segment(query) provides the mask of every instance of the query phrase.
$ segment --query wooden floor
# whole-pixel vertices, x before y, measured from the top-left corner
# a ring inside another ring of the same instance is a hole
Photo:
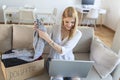
[[[111,46],[115,32],[110,29],[106,27],[97,27],[97,29],[95,31],[95,35],[99,37],[107,46],[111,47]]]

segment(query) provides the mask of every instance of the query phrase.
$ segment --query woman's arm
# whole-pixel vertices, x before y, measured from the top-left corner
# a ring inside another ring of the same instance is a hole
[[[62,45],[59,45],[53,41],[47,33],[40,30],[38,30],[39,34],[39,36],[45,40],[45,41],[49,43],[49,45],[53,47],[58,53],[63,55],[68,52],[70,51],[68,50],[71,50],[75,47],[82,35],[83,34],[79,31],[77,31],[76,35],[71,39],[67,41],[64,45],[60,46]]]
[[[37,30],[39,34],[39,38],[40,37],[45,40],[45,41],[49,43],[50,46],[54,48],[57,52],[61,54],[62,52],[62,47],[53,41],[47,33],[47,32],[42,31],[38,29]]]
[[[49,42],[49,45],[53,47],[58,53],[62,54],[62,47],[56,43],[52,40]]]
[[[40,37],[43,39],[51,46],[59,53],[61,54],[62,52],[62,47],[53,41],[50,37],[52,35],[49,34],[48,36],[49,31],[49,29],[51,33],[51,30],[48,28],[47,32],[48,30],[48,33],[41,30],[36,27],[38,26],[36,22],[34,24],[34,30],[37,30],[39,34],[39,38]]]

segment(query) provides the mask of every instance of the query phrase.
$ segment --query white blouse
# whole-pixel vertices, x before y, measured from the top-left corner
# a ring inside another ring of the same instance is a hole
[[[65,40],[61,40],[61,26],[59,25],[57,25],[53,27],[52,30],[52,34],[51,32],[52,36],[51,37],[54,42],[62,46],[62,54],[58,53],[55,49],[51,47],[49,56],[48,57],[53,59],[68,60],[74,60],[73,48],[74,48],[80,39],[82,35],[82,34],[78,29],[76,32],[74,36],[69,40],[68,39],[68,38],[63,39]]]

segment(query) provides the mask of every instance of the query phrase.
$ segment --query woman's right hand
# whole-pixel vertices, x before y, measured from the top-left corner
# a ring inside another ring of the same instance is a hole
[[[40,37],[46,41],[46,42],[50,42],[51,38],[50,37],[47,33],[48,32],[41,31],[43,30],[38,29],[38,25],[36,21],[35,20],[33,29],[37,31],[39,35],[39,37]]]

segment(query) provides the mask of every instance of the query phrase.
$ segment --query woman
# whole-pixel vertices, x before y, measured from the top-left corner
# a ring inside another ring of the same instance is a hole
[[[48,57],[47,63],[48,61],[49,63],[49,60],[53,59],[68,60],[74,60],[73,49],[75,47],[82,35],[80,31],[78,29],[77,31],[78,22],[78,18],[76,10],[72,7],[67,7],[64,11],[62,15],[62,20],[61,25],[56,25],[51,29],[53,29],[52,31],[52,35],[51,37],[45,32],[37,29],[37,30],[39,33],[39,37],[43,39],[51,46],[50,53]],[[50,80],[63,80],[63,77],[59,77],[55,76],[50,78],[52,79]],[[80,80],[80,78],[79,78],[78,78],[75,77],[70,79],[74,80]]]

